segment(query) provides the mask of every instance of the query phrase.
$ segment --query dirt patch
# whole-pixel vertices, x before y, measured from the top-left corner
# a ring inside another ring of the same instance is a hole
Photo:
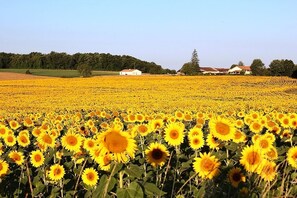
[[[293,88],[285,90],[285,92],[289,94],[293,94],[297,95],[297,88]]]
[[[52,78],[54,77],[38,76],[27,74],[22,74],[10,72],[0,72],[0,81],[3,80],[17,80],[34,79],[39,79]]]

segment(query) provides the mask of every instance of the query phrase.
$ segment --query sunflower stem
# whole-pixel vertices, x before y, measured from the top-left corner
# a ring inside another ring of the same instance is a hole
[[[144,145],[144,138],[140,135],[141,146],[142,152],[142,157],[145,158]],[[144,171],[144,175],[146,178],[147,173],[146,175],[146,163],[143,163]]]
[[[25,164],[26,166],[26,170],[28,178],[29,185],[31,193],[32,198],[33,196],[33,189],[31,181],[30,172],[29,171],[27,159]]]
[[[63,195],[63,179],[61,179],[60,182],[60,187],[61,191],[60,189],[61,195],[61,197],[65,197]]]
[[[78,184],[80,180],[82,173],[87,161],[87,158],[86,158],[82,167],[78,176],[75,187],[74,191],[76,192],[77,190]]]
[[[161,185],[161,189],[162,191],[166,180],[166,178],[167,174],[170,167],[170,163],[172,156],[173,152],[171,152],[170,157],[168,161],[167,166],[165,172],[164,178],[162,183]],[[161,181],[160,182],[161,184]]]
[[[119,187],[122,188],[123,188],[123,175],[124,175],[123,171],[120,171],[119,174]]]
[[[187,183],[191,181],[195,176],[196,178],[197,173],[196,173],[190,177],[179,189],[176,194],[177,195],[178,195]]]
[[[106,183],[104,188],[104,192],[103,197],[106,197],[108,189],[109,184],[111,180],[112,175],[113,175],[117,165],[117,163],[114,164],[116,165],[114,165],[109,177]]]

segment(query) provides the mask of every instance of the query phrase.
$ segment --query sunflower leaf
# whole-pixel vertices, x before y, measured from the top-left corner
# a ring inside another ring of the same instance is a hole
[[[144,197],[143,191],[141,186],[136,182],[132,182],[129,186],[129,187],[125,189],[121,189],[119,188],[117,189],[117,193],[116,193],[118,198],[131,198],[138,197],[136,198],[140,197],[138,198]]]
[[[139,178],[141,177],[143,173],[143,169],[136,165],[132,164],[130,166],[125,169],[126,174],[130,175],[128,176],[131,177]]]
[[[158,188],[155,184],[151,183],[145,183],[144,186],[145,194],[148,196],[153,196],[157,195],[162,196],[166,194],[167,193],[163,191]]]

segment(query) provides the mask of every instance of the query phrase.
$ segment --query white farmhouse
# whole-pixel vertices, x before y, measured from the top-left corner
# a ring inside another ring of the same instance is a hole
[[[249,75],[251,74],[251,70],[250,66],[237,66],[231,69],[229,69],[228,73],[231,74],[239,74],[243,73],[245,75]]]
[[[121,71],[120,70],[120,75],[142,75],[142,72],[140,70],[134,69],[125,69]]]

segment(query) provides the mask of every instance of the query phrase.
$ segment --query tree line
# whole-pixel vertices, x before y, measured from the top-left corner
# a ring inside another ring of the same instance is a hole
[[[64,52],[61,53],[52,51],[51,53],[45,54],[38,52],[34,52],[27,54],[19,54],[0,52],[0,68],[29,69],[65,69],[74,70],[78,69],[82,65],[88,65],[93,70],[115,71],[119,71],[130,68],[133,69],[138,69],[144,73],[159,74],[164,74],[168,73],[173,74],[177,72],[175,70],[165,69],[153,62],[149,62],[140,60],[134,57],[127,55],[112,55],[108,53],[76,53],[72,55],[68,54]]]
[[[280,59],[282,60],[276,59],[274,60],[270,63],[268,68],[266,68],[264,64],[261,60],[262,59],[254,59],[251,65],[252,74],[258,76],[285,76],[297,78],[297,67],[292,60],[284,59]]]

